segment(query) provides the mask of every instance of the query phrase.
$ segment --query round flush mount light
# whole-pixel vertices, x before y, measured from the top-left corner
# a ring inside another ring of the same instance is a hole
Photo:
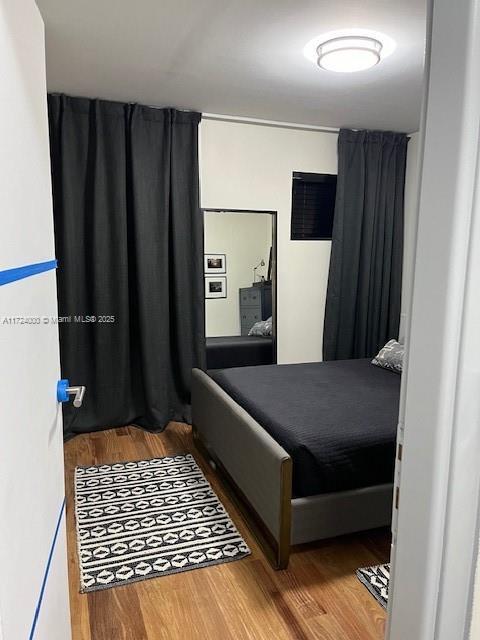
[[[343,73],[362,71],[373,67],[393,52],[396,46],[394,40],[382,33],[361,29],[355,29],[330,32],[313,38],[304,48],[304,56],[324,70]]]
[[[373,38],[362,36],[344,36],[331,39],[321,43],[316,49],[318,57],[317,62],[319,67],[328,71],[341,72],[354,72],[368,69],[379,63],[381,58],[382,44],[381,42]]]

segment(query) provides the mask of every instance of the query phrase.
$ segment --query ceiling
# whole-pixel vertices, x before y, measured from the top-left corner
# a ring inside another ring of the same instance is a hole
[[[426,18],[424,0],[59,0],[36,0],[46,25],[48,91],[208,112],[316,125],[385,129],[409,132],[417,130],[419,122]],[[396,41],[397,49],[373,69],[353,74],[337,74],[320,70],[302,55],[305,44],[317,35],[344,28],[363,28],[385,33]]]

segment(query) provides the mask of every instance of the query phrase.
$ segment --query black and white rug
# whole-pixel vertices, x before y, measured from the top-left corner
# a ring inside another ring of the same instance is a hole
[[[390,563],[357,569],[356,574],[359,579],[366,587],[379,603],[385,608],[387,608],[390,573]]]
[[[80,570],[81,592],[94,591],[145,579],[236,560],[251,554],[249,549],[195,461],[192,455],[177,456],[99,466],[77,467],[75,471],[75,507]]]

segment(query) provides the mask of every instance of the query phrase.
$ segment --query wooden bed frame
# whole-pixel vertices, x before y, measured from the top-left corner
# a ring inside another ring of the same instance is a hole
[[[393,484],[387,484],[346,491],[310,496],[303,498],[292,498],[292,461],[289,455],[250,414],[231,398],[217,383],[201,370],[194,369],[192,375],[192,415],[193,431],[196,444],[216,465],[230,485],[238,499],[239,504],[265,553],[276,569],[285,569],[288,565],[291,545],[295,545],[363,530],[386,526],[391,523]]]

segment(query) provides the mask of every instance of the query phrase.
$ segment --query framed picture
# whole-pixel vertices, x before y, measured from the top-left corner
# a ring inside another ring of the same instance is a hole
[[[204,259],[204,270],[205,274],[215,274],[226,273],[226,254],[205,254]]]
[[[206,299],[223,298],[227,298],[227,280],[226,276],[205,276],[205,295]]]

